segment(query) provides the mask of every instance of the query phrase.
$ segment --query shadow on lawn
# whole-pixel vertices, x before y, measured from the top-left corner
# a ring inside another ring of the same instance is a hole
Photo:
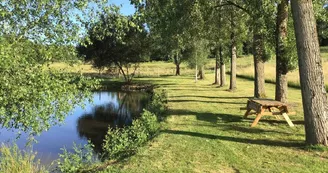
[[[207,103],[211,103],[226,104],[236,104],[240,105],[241,104],[246,104],[243,102],[233,102],[217,101],[211,101],[197,100],[193,100],[187,99],[189,100],[169,100],[169,102],[177,102],[175,103],[184,102],[194,102]]]
[[[201,98],[214,99],[251,99],[254,97],[222,97],[212,96],[208,96],[192,95],[181,95],[179,96],[175,96],[172,98],[187,97],[197,97]],[[246,105],[246,102],[245,103]]]
[[[229,125],[224,128],[224,130],[231,131],[236,131],[244,133],[255,134],[273,133],[277,133],[287,135],[291,135],[295,133],[291,132],[283,132],[275,130],[270,130],[255,128],[248,127],[244,127],[233,125]]]
[[[218,120],[222,121],[226,123],[233,122],[241,122],[242,120],[242,116],[240,116],[229,114],[217,114],[205,112],[196,112],[187,110],[177,109],[172,109],[167,113],[170,115],[192,115],[196,116],[197,120],[208,122],[216,124]]]
[[[166,133],[180,135],[185,135],[189,136],[198,137],[202,138],[219,140],[235,142],[247,144],[252,144],[269,146],[273,146],[290,147],[304,147],[304,145],[305,145],[303,141],[281,141],[262,139],[255,139],[241,138],[226,136],[215,135],[209,134],[205,134],[196,132],[192,132],[175,130],[164,130],[161,132]]]
[[[265,123],[273,125],[276,124],[287,124],[287,123],[282,117],[281,120],[266,119],[262,118],[263,119],[260,119],[259,123]],[[299,125],[304,125],[304,121],[302,120],[290,120],[294,123],[292,124]],[[255,119],[255,115],[254,118],[247,118],[247,120],[249,120],[253,121]]]

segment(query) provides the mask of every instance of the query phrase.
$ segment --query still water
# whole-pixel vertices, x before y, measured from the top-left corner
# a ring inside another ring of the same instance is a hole
[[[49,163],[58,158],[58,154],[62,152],[60,149],[64,147],[69,151],[73,151],[73,143],[82,145],[87,144],[88,139],[93,143],[95,152],[101,152],[101,145],[109,126],[112,127],[122,127],[131,124],[133,119],[138,117],[143,109],[146,105],[149,99],[149,94],[141,92],[109,92],[93,92],[93,102],[85,101],[85,108],[77,107],[73,110],[71,115],[65,118],[64,124],[51,127],[48,131],[43,132],[40,136],[35,137],[37,143],[32,145],[32,149],[38,153],[37,157],[40,158],[42,163]],[[26,145],[28,136],[23,133],[19,139],[16,139],[17,133],[15,130],[0,129],[0,143],[16,143],[22,150]]]

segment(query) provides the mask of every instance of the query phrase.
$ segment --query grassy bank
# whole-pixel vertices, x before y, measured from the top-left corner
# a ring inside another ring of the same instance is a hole
[[[142,78],[136,79],[141,82],[145,81],[154,83],[167,90],[169,97],[169,109],[165,127],[157,137],[135,155],[130,158],[124,160],[112,168],[120,172],[326,172],[328,169],[328,152],[324,150],[308,151],[304,145],[304,130],[300,90],[291,88],[289,90],[289,100],[294,106],[297,116],[290,116],[296,127],[290,128],[284,120],[278,120],[268,116],[263,118],[255,128],[249,128],[254,116],[247,119],[242,118],[244,112],[239,110],[240,107],[245,107],[247,99],[252,96],[253,90],[253,85],[252,81],[242,79],[238,79],[238,90],[235,92],[229,92],[224,88],[219,88],[211,84],[214,76],[210,75],[207,80],[194,83],[192,76],[182,76],[180,77],[170,76],[158,78]],[[269,97],[273,98],[274,94],[274,85],[268,83],[266,87]]]

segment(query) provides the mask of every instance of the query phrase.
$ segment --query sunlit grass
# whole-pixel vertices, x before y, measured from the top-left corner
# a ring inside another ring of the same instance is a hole
[[[240,107],[245,107],[248,98],[253,96],[253,82],[248,80],[238,78],[237,85],[238,89],[234,92],[227,91],[227,87],[220,88],[212,84],[214,75],[207,75],[207,80],[195,83],[192,76],[170,76],[154,78],[138,78],[138,82],[150,82],[156,84],[160,87],[167,90],[169,97],[169,108],[167,119],[159,136],[142,149],[134,156],[119,163],[115,168],[122,172],[158,172],[278,172],[325,172],[328,168],[328,150],[318,151],[307,151],[304,142],[304,129],[300,89],[289,88],[289,101],[298,115],[290,116],[296,127],[289,127],[282,117],[278,120],[270,116],[263,117],[255,128],[250,127],[255,116],[243,120],[244,111],[240,111]],[[266,84],[267,93],[270,99],[274,97],[274,85]]]
[[[243,56],[237,59],[237,74],[242,76],[251,77],[253,78],[254,76],[253,57],[251,56]],[[271,60],[265,63],[265,79],[269,81],[275,81],[275,77],[276,65],[275,60],[273,57]],[[323,60],[323,70],[325,79],[325,83],[328,84],[328,52],[328,48],[322,48],[322,51],[321,56]],[[288,80],[290,84],[296,86],[300,84],[299,74],[299,70],[297,68],[296,70],[289,72],[287,76],[288,76]]]
[[[152,83],[168,91],[169,99],[169,109],[161,133],[133,156],[109,167],[110,171],[127,172],[245,172],[326,172],[328,168],[328,152],[325,148],[317,151],[317,147],[309,149],[304,143],[305,138],[300,89],[289,88],[288,102],[293,105],[292,109],[298,114],[290,117],[296,127],[289,127],[283,119],[278,120],[270,116],[263,117],[255,128],[250,127],[255,116],[243,120],[244,111],[240,111],[240,107],[245,107],[248,98],[253,97],[253,82],[247,79],[237,78],[237,91],[231,92],[227,91],[228,86],[220,88],[212,84],[214,80],[213,68],[215,63],[211,59],[207,66],[207,79],[202,81],[194,82],[193,71],[183,64],[181,72],[183,76],[173,76],[175,67],[173,63],[163,62],[151,62],[141,64],[140,75],[137,75],[136,82]],[[238,74],[253,76],[253,61],[251,55],[238,59]],[[266,65],[266,79],[275,81],[275,62],[271,59]],[[274,98],[274,85],[266,83],[266,90],[268,98]],[[289,74],[289,82],[299,83],[297,70]],[[328,76],[327,54],[323,53],[325,76]]]
[[[40,165],[40,161],[35,159],[36,153],[28,152],[24,151],[20,151],[16,145],[10,146],[9,146],[2,144],[0,148],[0,172],[5,173],[45,173],[47,172],[45,168],[44,167]]]

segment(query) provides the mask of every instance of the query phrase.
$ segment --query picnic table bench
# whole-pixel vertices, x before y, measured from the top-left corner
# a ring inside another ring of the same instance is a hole
[[[293,127],[294,125],[290,119],[288,115],[295,114],[295,112],[289,112],[288,105],[285,103],[269,99],[249,99],[247,103],[246,114],[245,112],[244,118],[246,118],[250,115],[251,115],[255,114],[256,116],[251,126],[252,127],[256,126],[260,119],[265,115],[272,115],[276,116],[277,119],[281,119],[279,117],[279,115],[282,115],[289,125],[289,126]],[[251,112],[254,111],[256,112]]]

